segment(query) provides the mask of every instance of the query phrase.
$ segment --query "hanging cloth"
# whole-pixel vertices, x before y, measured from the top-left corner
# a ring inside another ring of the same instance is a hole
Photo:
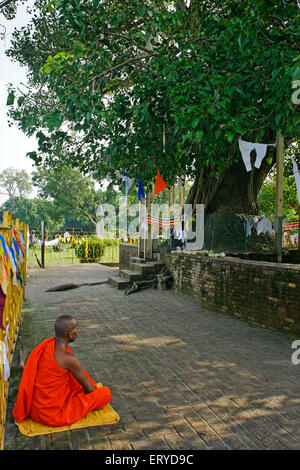
[[[7,251],[7,245],[5,240],[3,236],[0,233],[0,239],[4,253],[5,253],[6,258],[6,260],[8,256]]]
[[[0,259],[0,286],[4,294],[7,295],[7,292],[9,281],[8,271],[2,261],[1,263],[1,257]]]
[[[129,178],[126,170],[125,175],[120,175],[119,172],[116,173],[118,177],[122,179],[124,181],[125,187],[125,205],[127,208],[128,200],[128,195],[133,183],[135,178]]]
[[[25,243],[23,235],[21,231],[20,230],[19,234],[21,246],[24,251],[25,248]]]
[[[262,160],[265,157],[268,145],[270,145],[274,146],[276,144],[265,144],[253,143],[245,141],[239,139],[239,146],[246,169],[248,172],[251,171],[251,160],[250,155],[252,150],[256,150],[256,157],[255,164],[254,164],[256,168],[260,168]]]
[[[268,232],[271,236],[273,233],[273,232],[272,222],[265,217],[265,216],[258,222],[257,227],[257,234],[260,235],[260,233],[264,233]]]
[[[8,339],[9,323],[6,328],[6,334],[4,340],[4,381],[7,381],[10,375],[10,367],[8,358],[9,348],[8,343]]]
[[[145,199],[144,187],[143,184],[142,177],[140,177],[138,183],[138,187],[137,196],[139,201],[142,201],[140,200]]]
[[[155,187],[154,196],[156,195],[167,187],[167,184],[165,183],[158,170],[157,171]]]
[[[251,235],[251,231],[252,227],[254,227],[253,221],[252,218],[248,217],[245,220],[245,227],[246,237],[249,237]]]
[[[17,268],[16,260],[15,260],[13,248],[9,248],[8,246],[8,255],[10,262],[11,268],[14,274],[15,272],[16,274]]]
[[[2,243],[0,243],[0,261],[2,258],[2,264],[3,268],[5,271],[6,277],[8,276],[9,270],[8,262],[7,257],[5,253],[7,253],[7,248],[5,243],[5,252]]]

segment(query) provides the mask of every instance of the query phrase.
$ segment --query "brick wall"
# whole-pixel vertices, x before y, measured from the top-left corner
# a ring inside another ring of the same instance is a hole
[[[129,269],[130,257],[137,256],[138,254],[138,249],[137,244],[121,244],[119,247],[119,269]]]
[[[232,315],[246,321],[258,324],[262,326],[299,335],[300,331],[300,266],[260,261],[243,260],[236,258],[224,258],[202,257],[185,253],[172,252],[163,256],[163,260],[174,276],[173,288],[185,294],[193,296],[199,299],[205,308]]]

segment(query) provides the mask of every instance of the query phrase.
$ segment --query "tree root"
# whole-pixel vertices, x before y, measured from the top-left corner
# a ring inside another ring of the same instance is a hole
[[[108,280],[92,283],[74,284],[70,283],[59,286],[54,287],[47,290],[45,291],[47,292],[51,292],[64,291],[77,288],[84,286],[91,286],[104,284],[108,283]]]
[[[136,281],[127,289],[125,291],[125,295],[129,295],[140,290],[148,288],[157,288],[161,290],[166,290],[170,288],[173,280],[173,277],[170,272],[166,267],[163,267],[159,274],[156,275],[156,277],[148,280]]]

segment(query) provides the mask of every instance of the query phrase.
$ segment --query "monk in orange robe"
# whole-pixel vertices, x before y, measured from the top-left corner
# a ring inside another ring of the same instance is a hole
[[[27,360],[23,373],[13,414],[15,421],[21,422],[29,416],[36,421],[46,425],[59,427],[73,424],[92,410],[100,409],[110,402],[111,393],[109,388],[105,386],[98,388],[96,383],[90,378],[87,372],[83,370],[79,361],[67,344],[76,340],[79,328],[77,320],[68,314],[58,317],[55,323],[55,336],[45,340],[34,349]]]

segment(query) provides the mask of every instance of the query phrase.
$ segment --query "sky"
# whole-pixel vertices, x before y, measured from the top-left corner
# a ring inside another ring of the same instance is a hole
[[[35,138],[29,138],[15,126],[10,127],[8,125],[6,100],[8,95],[7,88],[8,82],[16,85],[21,82],[26,83],[26,70],[5,55],[5,51],[9,46],[12,34],[15,27],[19,27],[27,24],[30,20],[30,16],[26,11],[26,4],[18,6],[18,12],[15,19],[8,21],[0,12],[0,24],[6,26],[6,35],[5,40],[0,40],[0,172],[9,167],[17,169],[23,169],[30,173],[34,170],[32,162],[26,155],[26,153],[37,149],[37,144]],[[2,204],[8,197],[4,194],[0,194],[0,204]],[[32,0],[28,0],[27,6],[33,4]]]

